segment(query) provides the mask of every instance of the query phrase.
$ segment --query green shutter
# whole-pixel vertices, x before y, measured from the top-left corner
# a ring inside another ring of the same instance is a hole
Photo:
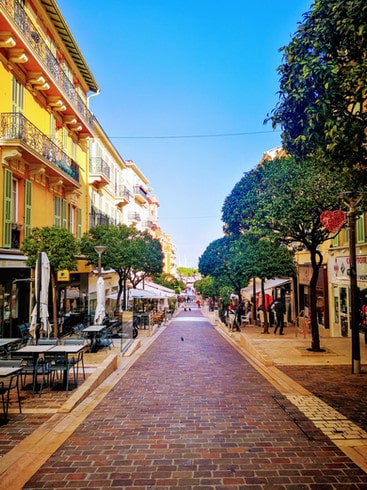
[[[67,225],[68,221],[67,216],[67,201],[63,199],[61,202],[61,212],[62,210],[61,219],[62,217],[61,227],[67,229]]]
[[[364,243],[365,241],[365,218],[364,214],[363,214],[359,216],[356,222],[357,238],[357,243]]]
[[[80,239],[81,239],[82,235],[82,210],[81,208],[77,208],[77,238]]]
[[[55,196],[54,199],[54,226],[61,227],[61,201],[60,197]]]
[[[26,238],[30,236],[31,230],[31,215],[32,193],[32,186],[31,181],[27,180],[25,180],[25,187],[24,192],[25,190],[24,203],[24,238]]]
[[[7,169],[4,169],[4,205],[3,228],[3,248],[11,248],[12,234],[12,172]]]

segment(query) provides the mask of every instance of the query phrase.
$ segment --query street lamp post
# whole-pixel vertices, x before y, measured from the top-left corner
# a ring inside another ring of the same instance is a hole
[[[352,374],[360,374],[361,370],[360,363],[361,363],[359,330],[358,311],[358,295],[356,253],[356,215],[357,207],[362,197],[362,196],[354,197],[345,193],[343,199],[348,208],[347,219],[348,217],[349,239],[349,253],[350,295],[350,313],[352,341]]]
[[[101,257],[107,248],[107,246],[99,245],[97,246],[95,246],[94,249],[98,255],[98,278],[101,277]]]

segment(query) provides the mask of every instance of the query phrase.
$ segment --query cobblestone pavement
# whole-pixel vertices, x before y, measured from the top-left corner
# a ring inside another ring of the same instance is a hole
[[[367,475],[342,452],[286,397],[281,394],[248,363],[212,326],[198,311],[181,312],[132,366],[75,431],[23,487],[29,489],[69,488],[178,489],[287,489],[291,490],[314,489],[367,489]]]
[[[352,421],[367,432],[367,366],[363,366],[361,374],[351,374],[351,366],[332,365],[334,366],[278,366],[281,370],[320,399]]]

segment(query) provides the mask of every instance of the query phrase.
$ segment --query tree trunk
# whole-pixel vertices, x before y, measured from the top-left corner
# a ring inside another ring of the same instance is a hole
[[[119,318],[120,313],[120,309],[121,297],[122,293],[124,293],[123,300],[123,310],[125,310],[125,293],[122,286],[123,286],[123,281],[120,275],[119,274],[118,287],[118,291],[117,296],[115,309],[114,314],[116,318]]]
[[[321,351],[320,344],[319,329],[318,325],[317,312],[317,284],[318,280],[319,272],[322,262],[322,255],[315,249],[310,251],[311,260],[312,268],[312,275],[310,283],[310,307],[311,325],[311,329],[312,341],[310,350],[315,351]]]

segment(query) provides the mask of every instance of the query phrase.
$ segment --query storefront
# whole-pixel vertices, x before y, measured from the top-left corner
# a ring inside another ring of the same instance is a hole
[[[330,295],[331,301],[331,322],[332,336],[351,337],[350,312],[350,287],[349,264],[349,255],[344,255],[341,251],[330,254],[328,262]],[[357,265],[357,285],[360,291],[367,290],[367,255],[357,255],[356,259]]]
[[[266,280],[264,284],[265,296],[269,298],[268,300],[269,304],[275,299],[279,299],[282,301],[285,311],[285,322],[293,322],[295,318],[294,305],[294,297],[291,279],[274,278],[274,279]],[[248,301],[253,304],[253,285],[251,285],[241,289],[241,296],[243,302]],[[261,294],[261,281],[257,279],[256,286],[256,300],[255,304],[258,305],[262,301]]]
[[[32,287],[31,270],[25,263],[25,257],[21,254],[0,254],[0,337],[16,337],[19,335],[18,328],[18,324],[29,321],[30,303],[29,305]]]
[[[317,317],[319,326],[328,329],[330,325],[329,321],[328,306],[327,271],[326,267],[322,266],[320,267],[316,288],[316,298]],[[311,264],[302,264],[298,266],[298,287],[299,309],[299,313],[304,312],[305,316],[309,316],[310,298],[310,283],[313,271]]]

